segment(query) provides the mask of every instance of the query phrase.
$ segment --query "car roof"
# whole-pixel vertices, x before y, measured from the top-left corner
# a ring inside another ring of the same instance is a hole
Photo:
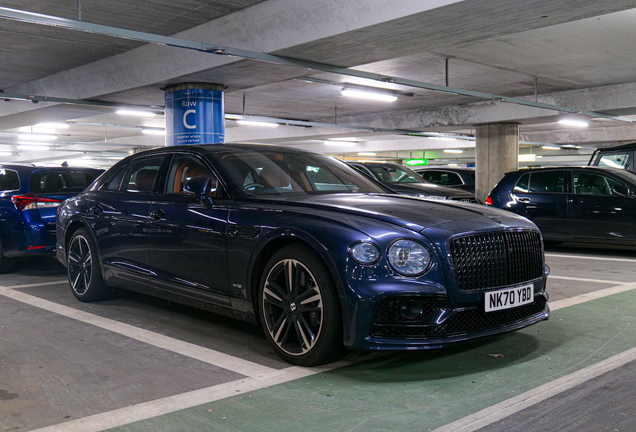
[[[410,168],[416,171],[435,170],[455,171],[474,172],[476,168],[472,167],[457,167],[437,166],[427,166],[423,167],[418,167]]]
[[[607,147],[601,148],[597,148],[597,151],[604,152],[614,151],[618,150],[635,149],[636,149],[636,142],[631,142],[633,143],[624,144],[617,146]]]
[[[191,150],[206,153],[219,153],[227,151],[236,151],[265,150],[269,148],[274,151],[279,150],[283,150],[290,153],[298,153],[321,154],[323,153],[291,147],[265,144],[237,143],[232,143],[230,144],[210,144],[188,145],[180,145],[164,147],[160,147],[137,153],[134,155],[146,154],[150,154],[154,152],[177,152]]]
[[[540,171],[563,170],[567,170],[576,169],[603,171],[609,172],[618,171],[623,171],[616,168],[605,167],[593,166],[557,166],[553,167],[530,167],[523,169],[512,171],[505,173],[505,175],[521,173],[522,174],[527,172]]]

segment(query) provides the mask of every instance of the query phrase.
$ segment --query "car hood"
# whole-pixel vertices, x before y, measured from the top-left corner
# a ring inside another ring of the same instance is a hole
[[[384,186],[398,193],[409,194],[417,194],[441,196],[456,198],[475,198],[472,194],[460,189],[446,187],[437,185],[430,183],[383,183]]]
[[[388,194],[327,194],[319,195],[260,197],[256,200],[263,202],[275,202],[286,205],[319,209],[358,215],[385,221],[419,232],[432,227],[438,227],[443,230],[458,230],[467,231],[508,227],[518,227],[537,228],[528,220],[509,212],[480,205]]]

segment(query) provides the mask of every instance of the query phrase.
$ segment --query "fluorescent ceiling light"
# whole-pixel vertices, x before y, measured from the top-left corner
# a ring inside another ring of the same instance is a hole
[[[19,144],[18,149],[22,150],[41,151],[46,151],[50,149],[50,147],[48,146],[34,145],[20,145]]]
[[[1,153],[0,151],[0,156],[10,156],[14,153],[10,152],[6,152],[2,151]]]
[[[518,161],[521,162],[531,162],[535,161],[536,157],[536,155],[534,154],[519,154],[518,157]]]
[[[448,164],[449,167],[456,167],[459,165],[457,164]]]
[[[36,128],[42,128],[61,129],[65,129],[69,128],[69,124],[60,122],[48,122],[44,123],[39,123],[33,126]]]
[[[122,115],[137,116],[148,117],[152,117],[156,116],[156,113],[145,111],[140,111],[121,109],[122,110],[117,110],[116,113]]]
[[[558,121],[558,123],[563,125],[583,128],[588,127],[588,122],[575,120],[567,119],[563,119]]]
[[[344,96],[359,98],[374,100],[389,102],[394,102],[397,100],[397,96],[390,94],[375,92],[366,91],[350,89],[343,88],[340,93]]]
[[[358,160],[357,162],[363,163],[367,162],[372,163],[386,163],[386,161],[376,160]]]
[[[334,146],[351,147],[356,145],[356,143],[352,142],[347,142],[341,141],[343,142],[331,141],[324,141],[324,144],[330,146]]]
[[[559,150],[562,148],[555,146],[542,146],[542,149],[549,150]]]
[[[540,155],[537,155],[536,158],[541,158],[544,156]]]
[[[456,138],[440,136],[438,137],[428,137],[426,138],[436,140],[453,141],[457,141],[457,139]]]
[[[372,152],[359,152],[358,155],[363,156],[376,156],[376,153]]]
[[[327,140],[332,141],[344,141],[353,142],[357,142],[357,140],[356,138],[348,137],[345,137],[341,138],[330,138]]]
[[[463,150],[459,149],[446,149],[445,148],[444,153],[450,153],[459,154],[463,153]]]
[[[18,139],[20,140],[41,141],[49,141],[56,140],[57,136],[53,135],[35,134],[18,134]]]
[[[144,134],[157,135],[165,135],[166,133],[165,129],[142,129],[142,133]]]
[[[253,121],[241,120],[237,120],[237,123],[243,125],[253,126],[272,127],[277,127],[280,125],[276,123],[264,122]]]

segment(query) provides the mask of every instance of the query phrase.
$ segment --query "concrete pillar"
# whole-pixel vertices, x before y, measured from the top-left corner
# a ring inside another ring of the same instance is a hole
[[[519,140],[519,127],[517,123],[496,123],[492,124],[476,125],[476,196],[479,201],[483,203],[488,194],[492,189],[503,177],[504,173],[518,169]]]
[[[166,86],[165,93],[166,141],[166,146],[194,144],[221,144],[225,142],[224,86],[220,84],[206,83],[183,83],[181,84]]]

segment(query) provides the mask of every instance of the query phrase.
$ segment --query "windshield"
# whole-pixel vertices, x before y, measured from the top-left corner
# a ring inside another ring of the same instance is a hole
[[[255,195],[321,194],[344,193],[387,193],[384,189],[342,162],[322,154],[288,152],[280,149],[265,150],[229,151],[220,157],[225,165],[244,190]]]
[[[373,165],[369,164],[365,166],[371,170],[381,181],[388,183],[428,183],[424,178],[407,168],[401,167],[395,164],[391,164]]]
[[[77,193],[81,192],[97,178],[102,172],[98,170],[91,169],[89,170],[42,170],[33,172],[30,177],[30,191],[36,194],[54,194],[59,193],[63,194],[72,193]]]

